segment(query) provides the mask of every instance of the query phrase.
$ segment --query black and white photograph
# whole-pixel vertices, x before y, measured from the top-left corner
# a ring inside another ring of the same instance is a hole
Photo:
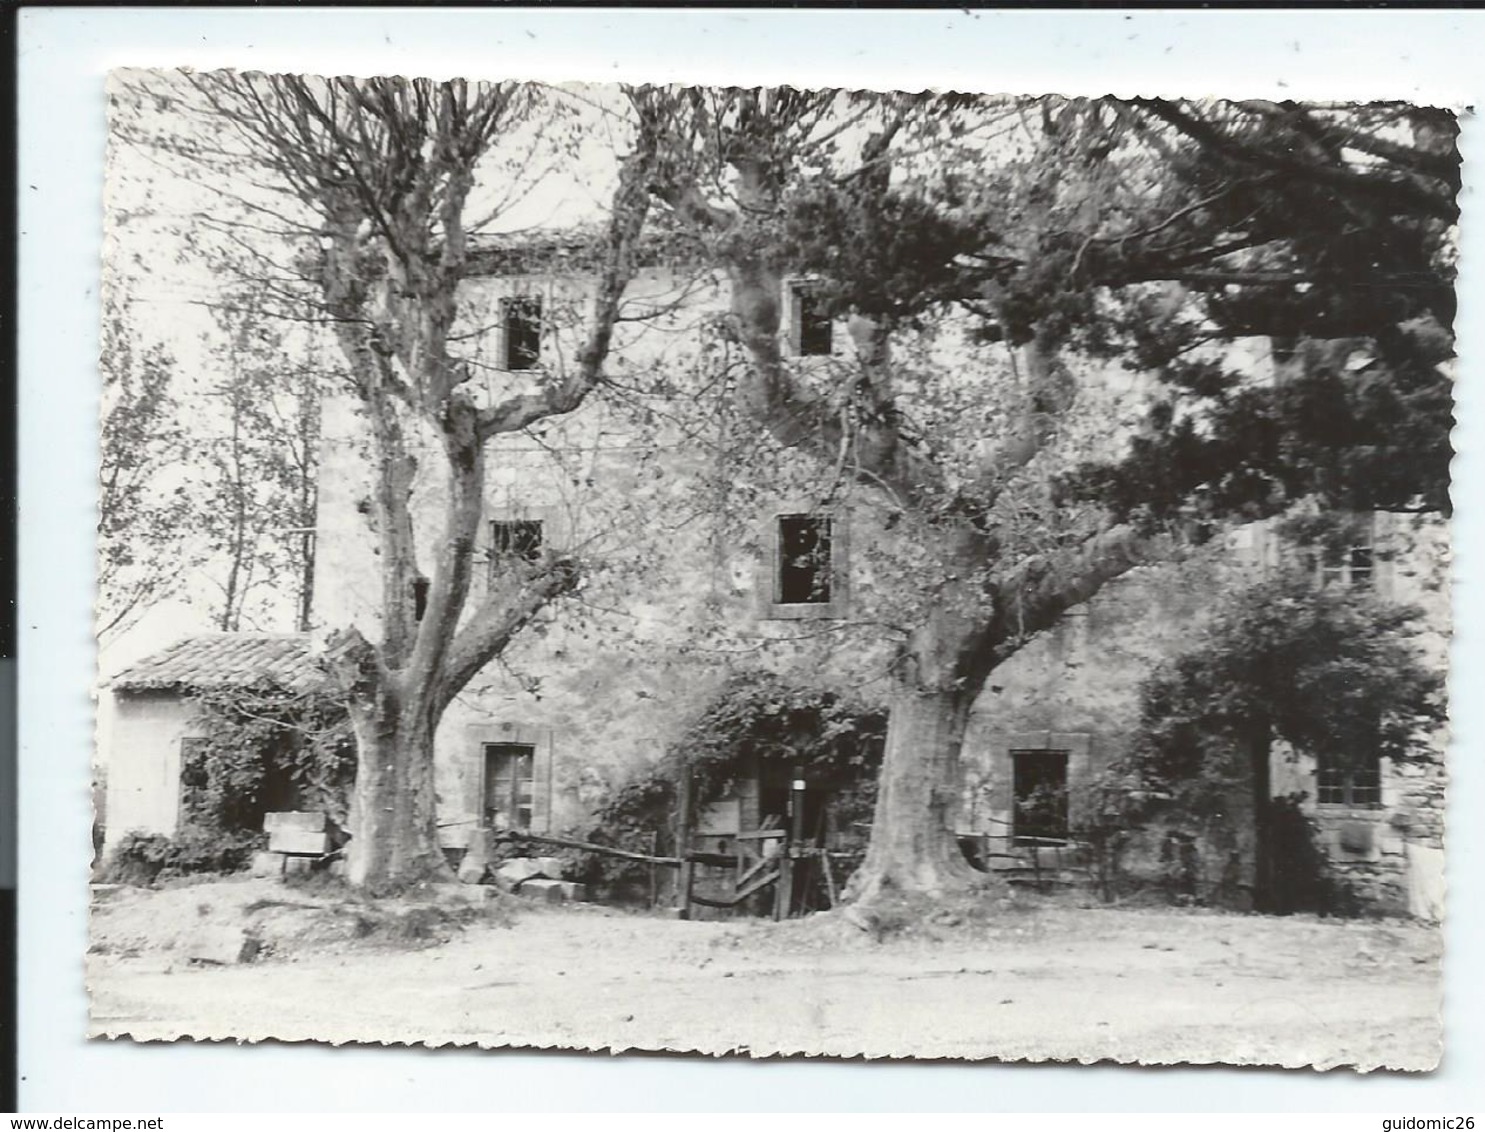
[[[1433,1070],[1446,1053],[1442,1026],[1459,150],[1457,108],[1408,102],[1081,96],[977,90],[542,82],[215,70],[116,69],[108,78],[101,301],[93,854],[86,963],[90,1036],[119,1041],[236,1040],[723,1055]]]

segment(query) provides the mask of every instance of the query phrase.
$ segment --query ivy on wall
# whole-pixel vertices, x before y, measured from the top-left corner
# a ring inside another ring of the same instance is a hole
[[[321,692],[289,693],[281,690],[240,689],[202,691],[192,696],[200,711],[201,737],[189,745],[182,770],[186,821],[190,826],[224,832],[255,832],[261,830],[264,814],[279,809],[321,810],[338,826],[345,826],[356,764],[354,739],[345,706],[334,696]]]
[[[629,848],[647,848],[653,834],[657,853],[675,853],[679,784],[686,773],[691,775],[694,805],[698,811],[727,794],[736,784],[772,764],[793,773],[796,767],[811,787],[830,792],[837,822],[869,821],[875,801],[876,778],[885,743],[887,713],[857,698],[828,690],[798,686],[765,671],[746,671],[733,676],[652,767],[623,784],[596,813],[592,827],[581,832],[587,841]],[[572,871],[599,883],[619,881],[645,867],[597,857]]]

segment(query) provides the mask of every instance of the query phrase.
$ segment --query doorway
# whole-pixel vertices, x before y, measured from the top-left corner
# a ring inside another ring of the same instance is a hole
[[[1069,834],[1068,803],[1068,752],[1055,750],[1012,750],[1014,805],[1012,833],[1015,845],[1023,846],[1065,842]]]
[[[535,746],[528,744],[499,743],[484,745],[484,775],[483,814],[485,825],[490,828],[512,830],[529,830],[532,824],[534,791],[534,764]]]

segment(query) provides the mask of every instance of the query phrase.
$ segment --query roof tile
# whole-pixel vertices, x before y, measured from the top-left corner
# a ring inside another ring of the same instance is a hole
[[[326,686],[326,676],[312,658],[308,634],[217,633],[188,637],[134,665],[114,678],[111,685],[117,691],[178,690],[209,690],[225,688],[279,688],[294,692],[312,691]]]

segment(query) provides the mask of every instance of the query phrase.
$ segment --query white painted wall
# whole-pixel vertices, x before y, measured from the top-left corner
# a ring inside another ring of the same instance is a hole
[[[107,823],[103,855],[111,853],[124,833],[135,831],[170,835],[176,831],[179,813],[181,757],[181,738],[192,734],[197,710],[177,695],[166,693],[116,694],[107,791]]]

